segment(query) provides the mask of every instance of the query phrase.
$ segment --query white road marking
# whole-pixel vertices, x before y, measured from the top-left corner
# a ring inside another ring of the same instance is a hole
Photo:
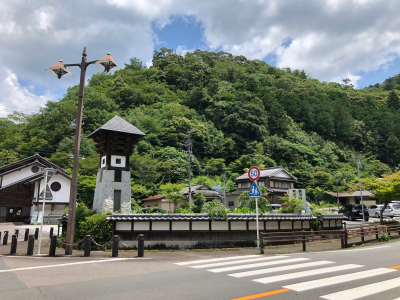
[[[385,291],[391,289],[395,288],[400,286],[400,277],[396,278],[371,284],[362,286],[355,288],[322,296],[320,298],[331,300],[344,300],[342,299],[351,300],[361,298],[367,296]]]
[[[251,280],[253,281],[263,283],[265,284],[275,282],[281,281],[309,276],[328,273],[329,272],[333,272],[347,270],[355,268],[363,267],[362,265],[348,264],[347,265],[337,266],[327,268],[317,269],[305,271],[294,273],[292,273],[281,275]]]
[[[312,267],[329,264],[336,263],[332,261],[315,261],[317,262],[312,262],[293,265],[284,266],[259,270],[242,272],[238,273],[228,274],[228,276],[230,276],[238,278],[263,274],[278,272],[283,271],[290,270],[303,268]]]
[[[332,253],[339,252],[356,251],[361,251],[372,250],[384,248],[391,247],[389,246],[381,246],[377,247],[371,247],[361,248],[351,249],[341,250],[327,251],[313,252],[316,253]],[[301,254],[300,252],[299,254]]]
[[[254,257],[252,258],[259,257],[256,255],[248,255],[244,256],[239,256],[227,257],[208,259],[192,261],[176,263],[174,264],[179,265],[187,265],[192,264],[205,263],[221,261],[232,260],[238,259],[249,258]]]
[[[251,268],[268,266],[273,265],[282,264],[293,263],[301,261],[306,261],[311,259],[305,258],[291,258],[293,259],[289,259],[274,261],[263,262],[261,263],[249,264],[220,268],[207,270],[207,271],[215,273],[216,273],[239,270]]]
[[[28,270],[40,269],[45,268],[62,267],[76,265],[84,264],[97,263],[110,262],[114,261],[128,260],[132,258],[115,258],[117,259],[99,260],[87,261],[70,263],[53,265],[38,266],[34,267],[29,267],[12,269],[0,270],[0,273],[9,272],[19,271]]]
[[[321,279],[304,282],[285,286],[282,287],[296,291],[303,291],[323,287],[331,285],[339,284],[345,282],[371,277],[379,275],[386,274],[392,272],[396,272],[396,270],[385,268],[379,268],[370,270],[354,273],[325,278]]]
[[[202,268],[206,268],[222,266],[236,264],[248,263],[257,262],[261,261],[278,259],[287,258],[287,256],[273,256],[269,257],[259,256],[259,257],[251,259],[242,260],[238,260],[234,261],[224,262],[212,264],[208,264],[196,266],[190,266],[191,268],[195,268],[197,269]]]

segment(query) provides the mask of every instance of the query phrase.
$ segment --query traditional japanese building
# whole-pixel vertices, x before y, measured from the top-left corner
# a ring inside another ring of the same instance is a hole
[[[139,139],[146,135],[134,126],[118,116],[117,115],[88,136],[88,138],[92,138],[96,144],[97,151],[100,155],[100,165],[97,175],[95,192],[93,205],[93,209],[98,213],[102,213],[106,211],[114,212],[119,211],[122,213],[129,213],[131,208],[131,188],[129,158],[133,152],[134,147],[137,143]]]
[[[44,216],[44,223],[56,223],[58,218],[63,214],[64,209],[68,206],[70,193],[71,182],[71,178],[67,172],[36,153],[35,155],[4,166],[0,167],[0,222],[24,222],[29,223],[32,215],[37,215],[41,214],[45,188],[44,175],[40,172],[41,168],[51,168],[57,170],[54,176],[50,179],[46,193],[46,200]]]

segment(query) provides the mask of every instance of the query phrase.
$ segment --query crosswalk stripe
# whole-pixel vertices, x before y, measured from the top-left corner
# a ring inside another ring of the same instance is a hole
[[[311,260],[307,258],[294,258],[292,259],[288,259],[275,261],[271,261],[259,263],[242,265],[221,268],[206,270],[210,272],[217,273],[231,271],[246,269],[250,268],[261,267],[272,265],[282,264],[300,262],[298,261],[302,261]]]
[[[322,296],[320,298],[331,300],[344,300],[342,299],[351,300],[361,298],[367,296],[385,291],[391,289],[395,288],[400,286],[400,278],[398,277],[393,279],[392,279],[371,284],[358,287]]]
[[[376,269],[370,270],[337,276],[320,279],[295,284],[284,286],[284,288],[290,289],[296,291],[303,291],[318,288],[350,281],[355,280],[386,274],[392,272],[396,272],[396,270],[389,269],[385,268],[378,268]]]
[[[258,256],[260,257],[249,259],[243,260],[239,260],[224,262],[212,264],[208,264],[195,266],[191,266],[189,267],[198,269],[202,268],[206,268],[222,266],[236,264],[249,263],[262,261],[269,260],[273,260],[278,259],[287,258],[287,256],[274,256],[268,257]]]
[[[176,263],[174,264],[178,265],[185,265],[194,264],[205,263],[221,261],[231,260],[249,258],[254,258],[259,257],[256,255],[247,255],[243,256],[239,256],[227,257],[208,259],[191,261]]]
[[[238,273],[228,274],[228,276],[233,276],[231,277],[239,278],[258,275],[263,274],[271,273],[289,270],[318,266],[335,263],[331,261],[315,261],[317,262],[312,262],[293,265],[284,266],[272,268],[258,270],[242,272]]]
[[[253,281],[263,283],[265,284],[275,282],[281,281],[309,276],[310,276],[332,272],[347,270],[355,268],[363,267],[362,265],[348,264],[346,265],[336,266],[327,268],[317,269],[305,271],[294,273],[292,273],[281,275],[251,280]]]

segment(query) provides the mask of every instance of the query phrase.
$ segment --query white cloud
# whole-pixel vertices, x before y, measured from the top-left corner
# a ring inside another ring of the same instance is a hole
[[[300,1],[286,0],[259,0],[255,1],[235,0],[209,0],[197,1],[175,0],[106,0],[34,1],[15,0],[0,2],[0,65],[7,68],[20,79],[52,90],[56,87],[66,88],[79,82],[79,69],[70,68],[75,77],[58,81],[43,71],[61,58],[67,63],[79,62],[83,47],[87,46],[89,60],[100,58],[110,51],[115,60],[122,66],[132,57],[139,57],[150,67],[154,48],[157,44],[157,38],[152,30],[152,24],[162,28],[177,16],[187,17],[201,23],[204,36],[202,42],[212,51],[222,50],[253,59],[262,59],[271,54],[276,57],[276,62],[279,66],[303,69],[319,80],[340,80],[346,77],[352,78],[356,82],[360,78],[355,75],[360,71],[371,72],[389,65],[400,55],[400,20],[398,16],[400,0],[304,0]],[[90,65],[87,78],[99,70]],[[179,46],[182,52],[190,51],[183,46]],[[30,88],[28,92],[33,96],[36,91]],[[290,45],[284,42],[290,40]]]
[[[10,70],[4,68],[0,70],[0,88],[1,92],[0,101],[0,117],[5,117],[15,111],[29,114],[34,112],[38,112],[40,107],[43,107],[45,103],[49,100],[54,100],[54,96],[48,91],[43,95],[38,96],[32,93],[34,87],[30,86],[26,87],[22,87],[19,82],[17,75]]]

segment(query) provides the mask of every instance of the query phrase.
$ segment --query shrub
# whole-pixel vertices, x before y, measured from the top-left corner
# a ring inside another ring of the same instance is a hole
[[[78,238],[81,239],[87,235],[91,235],[93,240],[100,244],[105,243],[110,241],[112,236],[112,223],[106,220],[107,215],[101,214],[95,214],[88,217],[82,222],[80,224],[78,234],[79,232]]]
[[[87,207],[85,204],[81,203],[80,202],[77,208],[76,207],[75,216],[75,225],[78,229],[81,222],[85,221],[86,218],[90,216],[95,214],[95,212]]]
[[[231,210],[215,199],[215,200],[206,203],[202,208],[202,213],[208,213],[213,222],[215,217],[220,217],[227,221],[228,219],[228,215],[231,211]]]

